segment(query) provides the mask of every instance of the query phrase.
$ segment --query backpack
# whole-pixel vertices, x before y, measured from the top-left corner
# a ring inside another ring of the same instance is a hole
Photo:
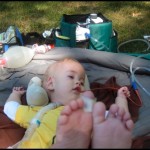
[[[1,32],[0,35],[0,41],[2,48],[1,53],[4,53],[10,46],[17,45],[23,46],[24,44],[22,36],[18,28],[17,27],[12,25],[13,26],[9,26],[5,32]]]

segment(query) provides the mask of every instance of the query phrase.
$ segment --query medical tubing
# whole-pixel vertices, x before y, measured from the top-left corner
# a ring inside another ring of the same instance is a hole
[[[91,34],[85,33],[85,37],[91,39],[96,42],[98,42],[98,40],[97,39],[92,37]]]
[[[135,62],[135,60],[144,56],[150,54],[150,53],[144,54],[143,55],[140,55],[132,59],[131,63],[130,63],[130,72],[132,76],[132,72],[133,72],[133,64]],[[134,78],[133,79],[132,78],[131,79],[133,82]],[[131,77],[133,77],[131,76]]]
[[[30,125],[27,129],[24,136],[20,142],[16,144],[19,146],[16,148],[19,148],[21,143],[24,141],[29,140],[29,139],[33,134],[38,126],[40,125],[42,117],[43,117],[44,113],[48,111],[49,110],[55,109],[56,108],[62,105],[58,102],[53,102],[55,103],[51,103],[41,108],[37,113],[35,117],[31,120]]]
[[[137,106],[141,106],[142,105],[142,101],[137,88],[135,80],[133,84],[134,87],[133,88],[135,91],[139,99],[140,103],[141,104],[137,104],[136,102],[134,102],[129,96],[128,99]],[[86,91],[93,91],[98,89],[101,90],[102,88],[102,90],[106,89],[117,90],[120,88],[112,87],[101,87],[103,88],[98,87],[100,88],[95,88],[88,90],[81,91],[81,93],[85,92]]]
[[[135,82],[141,87],[146,94],[150,96],[150,92],[147,91],[142,85],[139,81],[135,76],[135,72],[140,69],[142,69],[150,71],[150,69],[145,67],[139,67],[135,68],[131,75],[132,79],[132,83],[134,83],[133,87],[135,84]]]
[[[133,64],[135,61],[135,60],[144,56],[150,54],[150,53],[146,53],[148,54],[143,54],[136,57],[132,59],[132,60],[130,64],[130,72],[132,75],[132,69],[133,71],[132,67],[133,69]]]
[[[149,68],[143,67],[136,67],[133,72],[133,64],[135,61],[137,59],[149,54],[149,53],[146,54],[140,55],[136,57],[131,61],[130,66],[131,79],[132,83],[131,83],[133,87],[135,86],[135,82],[142,88],[144,92],[150,96],[150,94],[142,85],[137,79],[135,76],[135,71],[137,71],[137,70],[142,68],[143,69],[150,71]]]
[[[132,42],[138,41],[142,41],[146,43],[148,45],[147,49],[146,49],[142,52],[145,52],[149,50],[150,48],[150,44],[148,40],[142,39],[131,39],[133,40],[129,40],[120,44],[117,49],[118,52],[120,52],[119,49],[122,45]]]

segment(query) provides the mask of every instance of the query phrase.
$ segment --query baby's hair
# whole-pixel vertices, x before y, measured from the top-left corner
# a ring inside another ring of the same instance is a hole
[[[50,75],[55,72],[55,68],[56,69],[58,64],[68,61],[71,61],[76,62],[80,64],[81,63],[77,60],[71,57],[67,57],[63,58],[57,61],[52,64],[50,64],[46,70],[44,75],[43,78],[43,82],[47,81],[47,80],[49,76]]]

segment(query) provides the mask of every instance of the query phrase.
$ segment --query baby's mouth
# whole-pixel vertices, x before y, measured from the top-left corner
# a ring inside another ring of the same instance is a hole
[[[72,90],[74,90],[80,93],[81,93],[81,88],[79,87],[77,87]]]

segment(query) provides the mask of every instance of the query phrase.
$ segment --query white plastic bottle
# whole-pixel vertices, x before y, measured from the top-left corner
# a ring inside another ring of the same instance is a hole
[[[35,51],[30,48],[22,46],[14,46],[10,47],[5,53],[3,53],[2,57],[0,57],[0,66],[8,68],[17,68],[22,67],[30,62],[35,54]]]
[[[103,21],[104,20],[96,15],[98,14],[93,14],[95,13],[91,14],[90,15],[86,20],[87,26],[88,28],[90,26],[88,26],[90,23],[94,23],[94,24],[98,23],[102,23]]]
[[[46,45],[46,44],[41,45],[35,44],[32,46],[32,48],[36,53],[40,53],[43,54],[49,51],[53,48],[54,48],[54,45],[50,44]]]
[[[86,27],[89,28],[89,24],[91,23],[91,20],[89,16],[86,20],[86,25],[87,23]]]

